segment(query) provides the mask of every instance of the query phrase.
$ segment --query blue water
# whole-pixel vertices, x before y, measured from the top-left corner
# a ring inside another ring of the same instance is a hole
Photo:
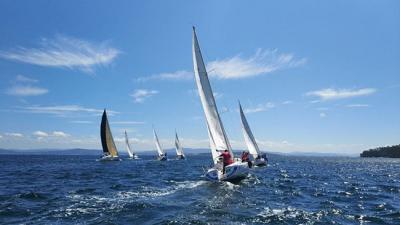
[[[203,155],[189,155],[186,161],[171,160],[166,162],[159,162],[148,156],[136,161],[128,160],[104,163],[95,161],[95,156],[10,156],[0,155],[0,224],[7,224],[196,224],[365,224],[400,224],[400,159],[373,159],[325,157],[270,156],[270,165],[266,168],[254,169],[248,179],[236,185],[228,183],[210,183],[202,177],[203,169],[210,161],[210,155]]]

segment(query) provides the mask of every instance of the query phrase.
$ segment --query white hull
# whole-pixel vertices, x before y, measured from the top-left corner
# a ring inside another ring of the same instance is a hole
[[[255,159],[253,162],[253,165],[258,167],[267,166],[267,161],[263,158],[259,159]]]
[[[133,156],[128,158],[132,160],[140,159],[137,155],[135,155]]]
[[[99,159],[97,160],[100,161],[122,161],[118,156],[112,157],[114,156],[104,156]]]
[[[209,169],[205,175],[207,179],[208,179],[212,181],[222,181],[237,182],[247,177],[249,170],[248,164],[246,163],[239,162],[235,162],[225,167],[225,174],[222,174],[222,170],[218,168],[214,167]]]

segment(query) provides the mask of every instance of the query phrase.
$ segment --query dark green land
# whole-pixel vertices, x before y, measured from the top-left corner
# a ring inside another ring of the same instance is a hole
[[[396,145],[392,146],[380,147],[377,148],[364,151],[360,154],[360,157],[381,157],[396,158],[400,158],[400,145]]]

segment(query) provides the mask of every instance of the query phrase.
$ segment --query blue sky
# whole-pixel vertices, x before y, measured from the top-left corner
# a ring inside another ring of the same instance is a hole
[[[203,113],[194,80],[191,50],[191,26],[195,25],[221,116],[234,149],[244,149],[237,103],[240,99],[256,139],[263,150],[286,152],[301,151],[355,153],[370,147],[399,144],[400,124],[400,107],[398,101],[400,94],[400,3],[396,1],[251,1],[117,1],[7,1],[0,1],[0,77],[0,148],[26,149],[33,148],[100,148],[99,127],[102,109],[107,108],[110,113],[111,128],[119,147],[123,148],[122,139],[124,129],[128,131],[133,146],[141,151],[155,149],[151,129],[153,123],[165,148],[173,146],[174,129],[178,130],[183,147],[204,148],[209,145]]]

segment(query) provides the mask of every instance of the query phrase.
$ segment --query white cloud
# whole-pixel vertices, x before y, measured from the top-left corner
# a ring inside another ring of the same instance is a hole
[[[6,94],[16,96],[23,96],[27,97],[28,96],[35,96],[42,95],[48,93],[48,89],[37,87],[32,86],[28,85],[26,86],[18,85],[13,87],[12,87],[7,90],[6,89]]]
[[[3,138],[2,134],[1,136],[0,134],[0,138]]]
[[[258,104],[256,107],[252,108],[246,108],[244,109],[244,113],[255,113],[265,111],[269,109],[275,108],[275,104],[270,102],[268,102],[264,104]]]
[[[70,135],[61,131],[53,131],[51,135],[55,137],[69,137]]]
[[[19,133],[5,133],[4,135],[11,137],[23,137],[23,134]]]
[[[292,101],[285,101],[281,103],[284,105],[292,104],[294,102]]]
[[[324,118],[328,115],[327,114],[322,112],[318,115],[322,118]]]
[[[37,137],[47,137],[50,135],[48,133],[41,131],[36,131],[32,134]]]
[[[141,81],[158,80],[188,80],[193,79],[194,74],[191,72],[183,70],[179,70],[181,71],[178,71],[170,73],[165,73],[150,75],[152,76],[142,77],[138,78],[137,81]]]
[[[244,58],[239,55],[230,58],[226,58],[221,60],[216,60],[208,63],[207,68],[209,72],[209,75],[220,79],[237,79],[250,77],[273,72],[279,70],[300,66],[305,64],[307,60],[304,58],[296,59],[293,53],[280,53],[276,50],[266,50],[258,49],[254,55],[248,58]]]
[[[148,98],[149,98],[154,95],[159,93],[159,91],[155,90],[140,89],[136,89],[130,96],[134,98],[134,102],[138,103],[142,103],[143,102]]]
[[[36,83],[39,81],[35,79],[34,79],[21,75],[17,75],[15,80],[17,81],[15,82],[19,82],[32,83]]]
[[[354,108],[365,108],[370,106],[367,104],[350,104],[345,107]]]
[[[118,125],[138,125],[145,124],[145,122],[139,121],[113,121],[115,122],[111,122],[111,124]]]
[[[370,95],[376,92],[376,89],[372,88],[352,89],[338,89],[326,88],[328,89],[323,89],[306,93],[307,96],[314,96],[320,98],[321,101],[335,100],[342,99],[357,97]]]
[[[77,105],[59,105],[57,106],[34,106],[22,107],[23,111],[26,112],[35,113],[48,114],[52,114],[60,116],[63,116],[75,114],[82,114],[82,113],[86,114],[95,115],[101,115],[103,111],[102,109],[97,109],[84,107]],[[118,113],[118,112],[110,110],[107,110],[108,115],[114,115]]]
[[[0,57],[2,58],[16,61],[35,65],[53,67],[63,67],[73,69],[78,69],[87,72],[93,72],[95,66],[102,66],[111,63],[117,56],[120,52],[116,49],[108,46],[106,42],[100,43],[93,43],[75,38],[63,36],[57,36],[53,39],[42,39],[38,48],[30,48],[20,47],[14,50],[6,51],[0,51]]]
[[[77,120],[73,121],[70,121],[70,123],[83,124],[90,124],[94,123],[91,121]]]

